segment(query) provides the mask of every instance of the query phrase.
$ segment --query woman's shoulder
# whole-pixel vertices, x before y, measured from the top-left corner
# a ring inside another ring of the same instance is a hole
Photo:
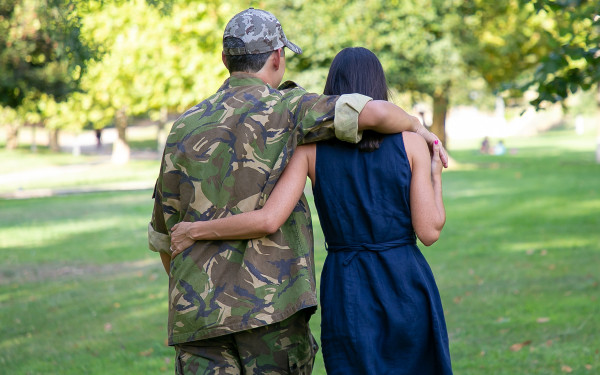
[[[424,144],[426,145],[424,138],[420,135],[414,132],[408,131],[406,131],[401,133],[403,138],[405,142],[409,142],[417,144]]]
[[[403,140],[405,144],[405,147],[409,147],[412,149],[425,149],[427,148],[427,144],[424,138],[420,135],[414,132],[403,132],[402,135]]]
[[[423,155],[428,155],[428,147],[426,142],[424,138],[418,134],[413,132],[403,132],[402,135],[404,142],[404,146],[408,157],[412,160],[413,157]]]

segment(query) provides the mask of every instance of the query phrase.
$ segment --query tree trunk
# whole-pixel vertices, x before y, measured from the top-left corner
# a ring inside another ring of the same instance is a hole
[[[54,152],[59,152],[60,150],[59,137],[59,129],[57,128],[55,129],[50,129],[49,132],[49,146],[50,150]]]
[[[447,144],[445,124],[448,107],[449,104],[448,93],[449,88],[446,86],[435,89],[433,96],[433,116],[431,128],[430,130],[439,137],[444,147],[447,148]]]
[[[37,124],[32,124],[31,136],[32,136],[30,149],[32,153],[37,153],[37,134],[36,136],[37,128]]]
[[[6,149],[9,150],[15,150],[18,146],[18,136],[19,130],[20,128],[18,123],[16,122],[12,122],[14,123],[9,123],[6,128]]]
[[[600,83],[598,83],[597,88],[597,107],[596,116],[597,130],[597,134],[596,143],[597,141],[596,150],[596,161],[599,165],[600,163],[600,112],[599,114],[600,108]]]
[[[116,164],[124,164],[128,162],[130,157],[130,148],[127,142],[126,137],[126,132],[128,119],[125,107],[121,109],[117,111],[115,118],[115,125],[117,132],[118,136],[113,145],[112,162]]]

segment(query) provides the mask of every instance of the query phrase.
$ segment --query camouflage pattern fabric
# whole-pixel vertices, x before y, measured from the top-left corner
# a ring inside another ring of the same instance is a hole
[[[183,114],[174,124],[168,137],[155,190],[155,203],[149,236],[151,249],[168,252],[166,245],[170,228],[180,221],[210,220],[257,209],[263,206],[297,145],[333,137],[335,133],[356,142],[360,139],[357,130],[358,114],[370,98],[355,94],[340,97],[311,94],[290,82],[278,90],[249,75],[236,73],[225,82],[218,92]],[[307,201],[303,195],[288,220],[276,233],[259,239],[239,241],[198,241],[171,262],[169,282],[169,344],[173,345],[242,331],[282,321],[301,309],[317,306],[311,220]],[[333,123],[334,115],[346,119],[343,124]]]
[[[242,332],[176,346],[176,373],[180,375],[203,374],[260,374],[264,375],[275,374],[311,374],[318,346],[310,331],[305,314],[299,313],[281,322],[266,326]]]
[[[224,38],[229,37],[234,37],[240,39],[245,43],[245,47],[237,48],[224,48],[223,52],[227,55],[234,55],[257,54],[269,52],[276,50],[285,46],[297,54],[302,54],[302,49],[288,40],[283,31],[281,24],[274,15],[266,11],[252,8],[250,8],[237,14],[230,20],[225,29],[224,34]]]

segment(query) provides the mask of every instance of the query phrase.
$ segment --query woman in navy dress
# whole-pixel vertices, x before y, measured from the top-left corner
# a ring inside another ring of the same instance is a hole
[[[364,132],[362,141],[356,145],[335,140],[302,146],[297,149],[264,207],[259,210],[209,222],[181,223],[174,227],[172,243],[177,252],[189,246],[193,240],[260,237],[270,231],[265,224],[278,220],[279,226],[286,220],[301,195],[307,174],[312,182],[315,202],[326,241],[327,255],[322,273],[320,298],[322,311],[321,343],[327,374],[392,374],[425,375],[452,374],[445,321],[439,293],[431,269],[416,244],[415,234],[424,245],[428,246],[437,241],[445,221],[441,179],[442,164],[439,158],[439,145],[435,145],[431,156],[423,137],[409,132],[386,136],[375,133]],[[346,48],[336,56],[330,69],[324,94],[337,95],[357,92],[379,100],[388,100],[388,91],[382,67],[376,56],[365,48]]]

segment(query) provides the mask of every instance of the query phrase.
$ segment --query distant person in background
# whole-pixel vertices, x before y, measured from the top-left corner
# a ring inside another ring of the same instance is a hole
[[[97,147],[99,150],[102,146],[102,139],[101,141],[102,135],[102,129],[95,129],[95,134],[97,142]]]
[[[504,155],[506,152],[506,148],[503,141],[501,139],[496,145],[494,148],[494,155]]]
[[[308,175],[312,182],[315,201],[326,241],[327,255],[321,278],[322,339],[323,355],[327,373],[345,375],[359,374],[452,375],[447,332],[440,296],[431,270],[416,244],[415,232],[426,247],[437,241],[445,222],[441,175],[442,165],[438,151],[441,145],[436,141],[431,156],[423,138],[410,132],[392,135],[364,132],[362,140],[356,145],[333,140],[298,147],[263,209],[216,220],[179,223],[172,228],[171,241],[174,257],[198,240],[256,238],[258,243],[286,222],[300,199]],[[388,100],[388,91],[383,70],[376,56],[365,48],[348,48],[341,51],[332,62],[324,93],[328,95],[339,95],[356,92],[381,100]]]
[[[490,145],[489,138],[486,136],[483,140],[481,144],[480,151],[483,154],[490,154]]]

